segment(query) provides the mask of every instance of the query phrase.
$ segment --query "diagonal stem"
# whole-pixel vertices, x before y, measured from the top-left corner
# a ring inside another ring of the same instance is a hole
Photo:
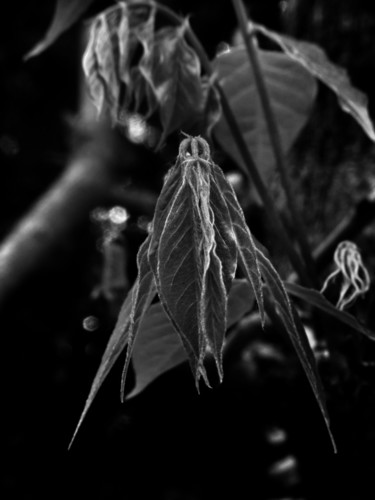
[[[268,90],[264,79],[263,74],[254,40],[254,31],[249,24],[244,6],[242,0],[232,0],[241,32],[243,36],[246,48],[253,72],[255,83],[261,102],[276,163],[276,165],[286,197],[289,209],[293,222],[296,238],[312,282],[317,287],[315,267],[312,257],[310,248],[307,240],[304,226],[296,205],[285,163],[285,158],[282,150],[279,130],[272,106]]]

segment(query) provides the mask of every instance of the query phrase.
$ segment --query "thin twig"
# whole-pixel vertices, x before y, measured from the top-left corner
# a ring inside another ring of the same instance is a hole
[[[307,240],[304,226],[296,205],[285,163],[285,158],[282,150],[279,130],[272,106],[268,90],[263,75],[256,47],[254,41],[254,33],[248,21],[247,16],[242,0],[232,0],[241,32],[242,33],[246,48],[253,72],[255,83],[260,99],[275,159],[276,165],[286,197],[288,206],[293,222],[294,232],[312,282],[317,286],[316,274],[310,248]]]

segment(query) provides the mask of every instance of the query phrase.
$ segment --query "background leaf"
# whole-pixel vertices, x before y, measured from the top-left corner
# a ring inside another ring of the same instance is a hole
[[[57,0],[56,7],[52,22],[45,36],[25,57],[25,60],[36,56],[44,51],[57,40],[57,38],[79,20],[81,16],[88,8],[93,1],[94,0]]]
[[[313,306],[332,316],[341,322],[349,326],[355,330],[363,334],[373,340],[375,340],[375,333],[369,330],[364,326],[358,322],[356,318],[348,313],[338,309],[332,304],[317,290],[309,289],[293,283],[285,282],[285,288],[289,294],[295,297],[303,300]]]
[[[371,120],[368,113],[368,100],[365,94],[352,86],[347,71],[341,67],[332,63],[327,57],[323,49],[316,45],[311,43],[296,40],[288,36],[282,35],[272,31],[259,24],[253,24],[255,29],[275,42],[280,46],[287,56],[296,61],[336,93],[341,107],[344,111],[350,113],[372,141],[375,141],[375,131]]]
[[[245,47],[234,47],[230,52],[219,55],[214,62],[218,77],[250,150],[257,164],[263,173],[269,172],[274,164],[274,157],[268,131],[252,73]],[[283,53],[259,50],[259,59],[280,133],[281,144],[284,152],[288,151],[309,117],[317,90],[315,79],[302,67]],[[215,137],[226,152],[237,162],[245,166],[234,142],[225,120],[222,116],[213,130]]]
[[[187,360],[187,355],[179,337],[162,307],[160,303],[151,306],[140,326],[137,342],[134,347],[132,360],[136,376],[136,384],[132,391],[127,395],[126,399],[132,398],[141,392],[158,377],[167,371]],[[254,298],[252,290],[246,279],[234,280],[228,299],[228,308],[227,329],[239,321],[254,305]]]

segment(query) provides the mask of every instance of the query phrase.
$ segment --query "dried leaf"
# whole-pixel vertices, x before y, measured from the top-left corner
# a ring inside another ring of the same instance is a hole
[[[63,33],[73,26],[87,9],[94,0],[58,0],[56,4],[55,10],[52,22],[45,36],[24,58],[26,60],[36,56],[43,52],[55,42],[60,36]]]
[[[256,163],[266,177],[274,171],[275,161],[267,125],[257,91],[252,71],[245,48],[241,46],[234,48],[229,52],[219,55],[215,60],[215,66],[219,81],[227,97],[248,146]],[[290,148],[307,121],[311,111],[317,92],[316,80],[302,67],[283,53],[271,51],[257,50],[263,75],[278,126],[282,149],[286,153]],[[238,163],[246,168],[234,142],[225,119],[222,117],[213,130],[215,137],[226,152]]]
[[[324,419],[334,449],[336,452],[336,445],[330,427],[328,412],[326,407],[324,390],[316,365],[315,358],[309,343],[307,336],[293,305],[290,301],[287,292],[281,279],[269,260],[266,258],[262,252],[258,251],[258,258],[262,276],[266,283],[268,292],[270,293],[272,300],[272,305],[276,310],[295,349],[305,372],[318,404]]]
[[[136,376],[136,383],[134,389],[126,396],[127,400],[137,395],[162,374],[188,360],[187,355],[180,339],[160,303],[151,306],[140,326],[137,342],[134,347],[132,360]],[[234,280],[228,299],[228,308],[227,329],[235,324],[249,311],[253,308],[254,300],[251,287],[246,280]]]
[[[323,50],[318,46],[314,44],[302,41],[298,41],[288,36],[279,34],[270,30],[259,24],[252,24],[255,29],[278,44],[287,55],[305,68],[313,75],[335,92],[338,98],[341,108],[353,116],[353,117],[372,141],[375,141],[375,131],[372,122],[368,113],[368,100],[365,94],[360,91],[351,84],[350,79],[346,70],[330,61]]]
[[[153,3],[145,4],[127,3],[121,2],[106,10],[95,18],[91,26],[88,44],[83,57],[83,67],[90,93],[99,113],[103,110],[104,104],[110,113],[113,123],[122,122],[125,114],[139,110],[130,108],[133,103],[138,108],[142,105],[151,114],[149,107],[154,105],[153,97],[147,84],[138,69],[137,52],[141,50],[145,55],[153,51],[155,8]]]
[[[285,287],[288,293],[293,296],[302,300],[328,314],[343,323],[349,326],[355,330],[373,340],[375,340],[375,333],[369,330],[364,326],[353,316],[346,312],[339,310],[332,304],[317,290],[309,289],[293,283],[286,282]]]

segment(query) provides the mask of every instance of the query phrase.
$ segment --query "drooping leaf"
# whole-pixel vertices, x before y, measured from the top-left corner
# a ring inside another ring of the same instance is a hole
[[[152,271],[148,261],[148,251],[150,240],[149,236],[141,246],[137,256],[137,261],[138,275],[136,281],[132,298],[132,307],[129,321],[127,345],[128,345],[125,362],[122,375],[121,386],[121,399],[123,402],[126,377],[133,349],[141,321],[149,308],[156,293],[156,287]]]
[[[139,250],[139,260],[143,274],[138,277],[134,285],[128,294],[123,304],[119,314],[115,328],[110,338],[99,367],[93,382],[84,408],[70,444],[70,447],[92,403],[104,381],[120,355],[130,340],[129,333],[131,334],[131,342],[133,343],[134,339],[139,323],[146,311],[147,307],[151,302],[156,292],[153,281],[153,277],[151,272],[145,263],[145,255],[149,242],[149,236]]]
[[[201,69],[199,57],[193,49],[189,46],[185,40],[186,25],[178,27],[166,27],[161,29],[156,33],[152,51],[140,60],[139,68],[146,80],[153,89],[154,94],[159,104],[159,113],[162,130],[161,144],[169,134],[194,120],[197,112],[197,108],[203,100],[203,95],[201,79]]]
[[[236,243],[239,264],[250,283],[253,289],[254,293],[259,309],[262,321],[264,322],[263,294],[262,289],[261,275],[257,258],[257,253],[252,236],[248,227],[241,207],[238,201],[235,193],[232,187],[225,177],[221,169],[214,165],[213,168],[213,175],[219,189],[219,192],[224,199],[231,219],[231,230],[234,236]]]
[[[297,313],[293,305],[289,299],[287,292],[279,275],[269,260],[258,249],[258,258],[262,276],[266,283],[267,289],[271,297],[271,301],[266,302],[268,307],[274,307],[282,322],[286,332],[294,347],[307,377],[316,399],[324,419],[334,449],[336,452],[336,447],[334,439],[330,429],[330,425],[328,413],[326,406],[324,389],[316,366],[315,358],[310,345],[305,331]]]
[[[209,345],[213,352],[220,376],[222,375],[222,348],[226,327],[226,292],[222,272],[222,265],[215,251],[215,234],[213,226],[212,211],[209,206],[210,186],[210,177],[205,166],[198,161],[178,164],[181,180],[170,205],[158,246],[156,280],[158,287],[158,292],[163,304],[167,307],[167,312],[192,347],[198,358],[191,363],[198,384],[206,349]]]
[[[219,81],[228,99],[249,148],[256,163],[265,175],[272,171],[275,161],[267,127],[251,68],[245,48],[240,46],[218,56],[214,62]],[[278,126],[282,149],[286,153],[290,148],[305,124],[310,114],[317,90],[315,79],[302,67],[283,53],[271,51],[258,50],[259,60],[270,98],[271,104]],[[242,158],[233,139],[223,116],[212,130],[216,138],[225,151],[238,163],[244,166]]]
[[[254,28],[278,44],[287,55],[292,59],[296,61],[336,93],[341,107],[344,111],[350,113],[372,141],[375,141],[375,132],[373,124],[369,116],[368,109],[368,100],[365,94],[360,91],[351,84],[350,79],[346,70],[330,61],[323,50],[318,46],[309,42],[299,41],[285,35],[281,35],[258,24],[253,24]]]
[[[136,384],[132,391],[125,398],[129,399],[140,393],[152,382],[162,374],[187,360],[187,354],[180,339],[160,303],[151,306],[141,323],[137,341],[134,347],[132,359],[136,377]],[[228,308],[227,329],[235,324],[249,311],[253,308],[254,300],[251,287],[246,280],[234,280],[228,299]]]
[[[355,317],[348,313],[338,309],[332,304],[317,290],[309,289],[293,283],[286,282],[285,287],[288,293],[293,296],[300,299],[330,315],[339,321],[349,326],[372,340],[375,340],[375,333],[368,329],[358,321]]]
[[[93,0],[57,0],[54,14],[52,22],[45,36],[24,58],[27,59],[37,56],[53,44],[61,35],[75,24],[89,7]]]
[[[147,114],[152,114],[150,107],[154,106],[153,96],[138,67],[137,54],[140,51],[147,55],[153,50],[155,11],[155,6],[152,2],[143,4],[118,2],[118,4],[104,11],[95,18],[91,26],[88,44],[83,57],[83,67],[90,93],[99,113],[105,108],[109,110],[113,123],[121,123],[123,115],[132,112],[137,112],[141,102]]]

